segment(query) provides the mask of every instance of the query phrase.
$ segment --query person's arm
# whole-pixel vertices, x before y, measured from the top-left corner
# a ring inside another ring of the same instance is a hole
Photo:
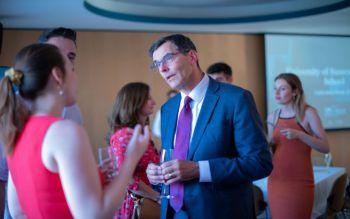
[[[114,155],[117,159],[117,167],[118,169],[122,168],[124,164],[125,156],[124,156],[127,149],[127,146],[130,140],[130,136],[132,135],[132,129],[127,127],[117,130],[111,137],[110,142],[111,146],[114,150]],[[138,187],[139,179],[136,175],[135,177],[135,173],[134,171],[133,176],[129,181],[128,188],[129,189],[131,190]]]
[[[53,124],[48,131],[43,142],[42,157],[44,165],[50,170],[59,174],[66,198],[72,214],[74,218],[112,218],[123,200],[128,183],[139,159],[146,149],[149,139],[149,131],[147,127],[143,130],[144,135],[141,135],[140,125],[136,127],[132,138],[127,148],[123,167],[120,169],[119,174],[111,183],[102,189],[98,174],[96,170],[97,166],[86,132],[82,127],[68,120],[63,120]]]
[[[111,137],[110,141],[110,145],[114,150],[114,155],[116,156],[117,160],[117,168],[121,168],[123,166],[124,160],[125,159],[124,155],[127,149],[127,146],[131,138],[133,131],[131,128],[124,128],[117,130]]]
[[[269,149],[265,134],[263,130],[263,126],[252,95],[249,91],[245,90],[241,92],[237,92],[233,104],[226,107],[226,110],[232,114],[230,118],[232,118],[231,123],[226,125],[228,127],[217,134],[221,134],[217,137],[225,140],[214,140],[217,142],[222,142],[222,144],[226,144],[224,148],[228,151],[230,147],[234,152],[233,157],[229,157],[229,155],[212,159],[209,160],[212,179],[212,183],[223,184],[237,184],[250,182],[268,176],[271,172],[273,167],[271,153]],[[231,132],[233,134],[229,137]],[[222,134],[226,132],[228,134]]]
[[[277,116],[278,111],[276,110],[268,115],[266,122],[267,130],[267,140],[269,147],[270,150],[272,154],[274,153],[276,149],[276,145],[273,138],[273,133],[277,125],[278,115]]]
[[[311,131],[312,131],[313,137],[312,135],[313,138],[302,140],[316,150],[323,153],[328,153],[330,150],[328,139],[325,131],[320,118],[317,112],[314,108],[309,107],[306,111],[306,116],[307,116]]]
[[[160,165],[153,163],[149,163],[146,170],[147,176],[147,177],[149,181],[152,185],[157,185],[161,183],[164,183],[164,177],[162,173],[162,167],[161,169]]]
[[[126,149],[125,145],[127,145],[128,144],[130,140],[130,136],[132,133],[129,128],[125,128],[117,131],[113,137],[115,141],[111,141],[111,146],[115,149],[118,162],[118,167],[124,166],[123,165],[123,163],[125,158],[124,156]],[[155,200],[159,197],[159,193],[153,190],[152,188],[142,181],[141,177],[139,176],[137,172],[134,172],[133,178],[129,182],[129,186],[127,187],[131,190],[137,188],[138,191],[140,191],[147,196],[150,197]]]
[[[8,204],[10,214],[12,218],[21,219],[23,219],[27,218],[24,214],[20,205],[17,195],[16,189],[13,183],[11,176],[11,174],[8,174],[8,186],[7,190]]]
[[[163,163],[161,166],[162,172],[163,177],[164,175],[165,184],[170,184],[174,182],[181,181],[187,181],[200,178],[200,176],[199,163],[194,161],[173,159],[173,160],[168,161]]]
[[[317,112],[314,108],[310,107],[308,107],[305,113],[305,117],[308,123],[312,133],[311,134],[305,133],[305,132],[292,129],[287,129],[281,130],[281,133],[287,137],[285,138],[291,139],[299,138],[297,139],[299,139],[312,148],[322,153],[328,153],[329,151],[329,145],[325,130],[324,129],[321,121],[319,116]]]
[[[5,204],[6,187],[6,182],[1,180],[0,181],[0,215],[3,215],[4,214]]]
[[[153,188],[145,183],[141,180],[140,181],[138,185],[139,189],[138,190],[144,193],[149,197],[150,197],[154,200],[157,200],[159,196],[159,193],[157,191],[153,190]]]
[[[249,91],[238,92],[233,102],[225,106],[226,113],[232,115],[225,115],[221,112],[211,119],[213,124],[209,125],[201,139],[201,148],[210,148],[211,153],[216,153],[221,155],[215,158],[208,159],[210,170],[211,182],[219,184],[246,183],[268,176],[273,169],[271,155],[263,128],[263,127],[252,96]],[[162,164],[160,169],[167,185],[177,181],[184,181],[200,179],[200,169],[198,162],[186,160],[172,160]],[[158,182],[162,179],[158,168],[149,166],[147,173],[150,179],[154,182]],[[232,121],[227,119],[232,117]],[[226,128],[221,130],[222,126]]]
[[[0,215],[4,215],[6,191],[6,186],[8,179],[8,169],[7,164],[6,157],[4,153],[5,151],[3,146],[0,142]]]
[[[273,131],[275,127],[276,124],[275,123],[274,119],[275,115],[274,117],[275,112],[271,113],[270,113],[267,118],[267,140],[269,144],[273,144],[274,143],[273,140]]]

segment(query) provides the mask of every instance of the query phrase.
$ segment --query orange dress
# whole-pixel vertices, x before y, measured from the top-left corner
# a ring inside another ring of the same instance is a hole
[[[284,136],[280,134],[280,130],[284,128],[290,128],[300,130],[306,132],[301,125],[297,122],[295,117],[291,118],[279,118],[277,122],[276,127],[273,132],[273,139],[276,145],[276,148],[273,157],[273,164],[274,168],[268,179],[268,201],[272,219],[310,219],[312,211],[314,196],[314,182],[313,171],[311,161],[311,148],[307,145],[298,139],[288,139]]]

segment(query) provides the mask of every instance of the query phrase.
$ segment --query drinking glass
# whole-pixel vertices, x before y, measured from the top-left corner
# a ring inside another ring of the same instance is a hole
[[[163,149],[161,150],[160,165],[165,162],[171,160],[172,158],[173,149]],[[163,184],[162,187],[161,191],[160,198],[164,198],[169,199],[173,197],[170,194],[170,186],[168,185]]]
[[[98,149],[98,153],[99,165],[102,166],[106,166],[108,169],[108,173],[113,177],[117,175],[118,173],[117,162],[117,158],[115,155],[115,148],[109,147],[109,146],[107,147],[99,147]]]
[[[162,149],[161,151],[160,164],[165,163],[163,162],[168,161],[172,159],[172,157],[173,149]]]
[[[324,160],[327,168],[329,168],[331,164],[332,160],[332,158],[331,153],[328,153],[324,155]]]

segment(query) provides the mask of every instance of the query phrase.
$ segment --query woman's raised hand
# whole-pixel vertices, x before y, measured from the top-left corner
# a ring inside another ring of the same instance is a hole
[[[138,161],[141,156],[142,156],[146,149],[149,143],[150,139],[150,134],[148,126],[145,126],[142,132],[141,125],[136,125],[134,129],[133,134],[127,147],[127,149],[125,155],[126,156],[134,156]]]

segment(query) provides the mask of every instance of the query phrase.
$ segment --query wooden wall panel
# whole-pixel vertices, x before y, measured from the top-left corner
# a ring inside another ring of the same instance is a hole
[[[78,102],[81,108],[84,118],[86,127],[93,147],[106,144],[104,139],[108,129],[106,119],[112,105],[116,93],[125,83],[133,81],[142,81],[148,83],[152,89],[152,94],[156,101],[158,109],[166,99],[165,94],[169,88],[157,72],[153,72],[149,68],[151,60],[148,56],[148,48],[153,41],[169,33],[125,32],[105,32],[83,31],[78,33],[78,46],[77,69],[79,80]],[[200,64],[204,72],[212,62],[223,61],[232,66],[234,73],[234,83],[251,91],[257,104],[258,110],[264,120],[266,113],[263,36],[259,35],[229,34],[214,34],[186,33],[195,43],[199,52]],[[37,30],[5,30],[3,38],[3,49],[0,58],[0,65],[11,65],[16,52],[25,45],[35,42],[41,31]],[[350,160],[346,157],[350,153],[350,149],[347,140],[350,132],[349,130],[327,132],[330,142],[335,165],[344,166],[350,169]],[[315,157],[320,155],[314,152]]]

